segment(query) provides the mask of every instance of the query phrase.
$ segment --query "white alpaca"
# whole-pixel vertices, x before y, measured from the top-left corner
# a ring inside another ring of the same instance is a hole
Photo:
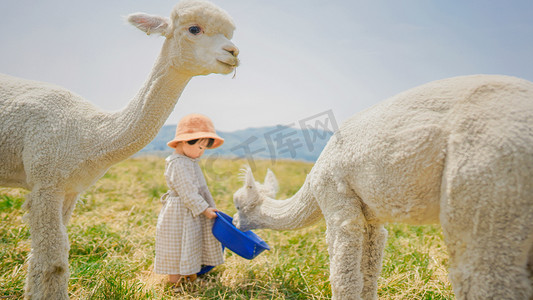
[[[532,299],[533,271],[533,83],[513,77],[480,75],[440,80],[406,91],[356,115],[344,123],[328,143],[299,191],[287,200],[274,200],[257,189],[251,171],[247,173],[244,187],[235,192],[234,201],[238,211],[234,218],[235,225],[242,229],[269,228],[280,230],[300,228],[324,217],[327,225],[327,240],[330,257],[330,279],[334,299],[377,299],[377,285],[387,233],[383,225],[390,222],[417,224],[436,223],[440,221],[450,256],[449,276],[457,299]]]
[[[0,74],[0,185],[25,188],[31,190],[25,202],[32,240],[32,245],[26,285],[26,297],[33,299],[68,299],[67,284],[69,276],[68,265],[69,244],[66,227],[79,194],[101,177],[111,165],[129,157],[150,142],[157,133],[173,109],[182,91],[192,76],[214,73],[231,73],[238,64],[238,49],[230,42],[235,28],[231,17],[223,10],[206,1],[181,1],[172,11],[170,18],[149,15],[141,13],[128,16],[128,21],[148,34],[160,34],[166,38],[159,57],[148,79],[137,95],[124,110],[112,113],[99,110],[78,96],[64,89],[49,84],[25,80]]]

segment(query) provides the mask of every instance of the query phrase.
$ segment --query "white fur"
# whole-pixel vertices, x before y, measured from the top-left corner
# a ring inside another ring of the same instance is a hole
[[[343,124],[328,143],[302,187],[293,198],[279,201],[264,195],[255,187],[252,174],[248,172],[245,186],[235,193],[234,200],[239,209],[234,218],[236,225],[245,230],[256,228],[292,229],[307,225],[324,215],[327,225],[327,240],[330,257],[330,279],[334,299],[377,299],[377,283],[387,234],[383,225],[389,222],[420,224],[441,222],[450,257],[449,275],[457,299],[532,299],[533,253],[533,83],[515,77],[479,75],[452,78],[433,82],[404,92],[356,115]]]
[[[123,111],[112,113],[101,111],[77,95],[54,85],[26,80],[0,74],[0,186],[21,187],[32,190],[24,203],[28,213],[25,217],[30,226],[32,245],[26,285],[26,298],[37,299],[67,299],[68,265],[69,246],[66,227],[79,194],[101,177],[111,165],[128,157],[141,149],[153,139],[173,109],[182,91],[192,76],[214,73],[231,73],[238,63],[238,50],[230,41],[234,28],[234,23],[226,12],[206,1],[188,0],[180,2],[173,10],[170,19],[141,13],[129,16],[128,20],[135,26],[148,33],[156,33],[167,37],[159,57],[147,81],[138,94]],[[192,35],[188,29],[192,24],[202,27],[202,34]]]

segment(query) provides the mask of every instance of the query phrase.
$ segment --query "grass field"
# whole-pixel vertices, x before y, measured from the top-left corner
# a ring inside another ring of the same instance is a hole
[[[84,193],[75,211],[68,229],[71,246],[69,291],[72,299],[331,299],[324,220],[308,228],[295,231],[254,230],[273,248],[250,261],[239,257],[229,251],[225,251],[225,262],[192,285],[177,289],[169,287],[165,282],[165,277],[151,273],[155,251],[155,228],[160,205],[159,196],[167,190],[163,174],[164,159],[145,157],[127,160],[111,168],[106,175]],[[454,299],[446,272],[447,256],[440,228],[435,226],[388,225],[389,236],[378,291],[380,299]],[[0,299],[18,299],[22,297],[27,265],[25,261],[30,250],[29,230],[22,220],[24,211],[20,208],[28,191],[1,188],[0,196]],[[202,162],[207,181],[219,209],[231,215],[235,213],[231,196],[241,185],[238,174],[246,161],[217,159]],[[257,168],[253,174],[262,180],[268,167],[274,171],[280,183],[279,199],[287,198],[299,189],[312,165],[304,162],[278,161],[273,165],[268,161],[256,161]]]

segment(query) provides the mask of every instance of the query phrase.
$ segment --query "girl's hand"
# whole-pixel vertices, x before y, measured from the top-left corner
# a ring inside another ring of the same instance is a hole
[[[203,211],[202,214],[209,219],[215,219],[217,216],[215,212],[219,211],[218,209],[209,207]]]

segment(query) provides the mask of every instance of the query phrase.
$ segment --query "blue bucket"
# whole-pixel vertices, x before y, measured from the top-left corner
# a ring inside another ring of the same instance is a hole
[[[265,250],[270,250],[270,247],[261,238],[251,231],[244,232],[235,227],[232,222],[233,218],[222,212],[218,211],[212,230],[213,235],[217,238],[222,245],[242,257],[251,260]]]
[[[200,272],[197,273],[197,275],[202,275],[210,271],[215,267],[213,266],[211,266],[203,265],[201,268]]]
[[[201,270],[196,274],[198,275],[202,275],[207,273],[212,270],[215,266],[206,265],[202,265],[201,268]],[[224,252],[225,248],[226,247],[222,246],[222,252]]]

